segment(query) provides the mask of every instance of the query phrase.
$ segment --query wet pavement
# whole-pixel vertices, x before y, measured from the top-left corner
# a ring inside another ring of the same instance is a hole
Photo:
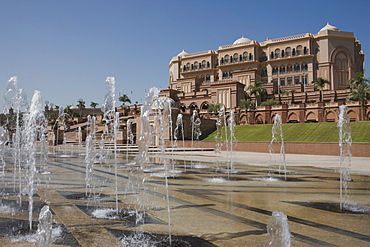
[[[370,246],[370,240],[370,195],[370,159],[358,157],[352,159],[353,174],[349,183],[350,203],[358,209],[344,212],[339,209],[339,176],[338,172],[339,158],[332,156],[286,155],[287,169],[286,180],[282,171],[268,154],[236,152],[231,154],[224,152],[220,155],[208,151],[198,152],[178,152],[174,151],[165,156],[158,154],[152,157],[151,162],[143,168],[144,173],[121,152],[115,164],[112,159],[104,157],[94,164],[94,170],[87,175],[85,157],[77,154],[66,155],[56,154],[49,155],[47,169],[51,174],[37,174],[35,182],[36,191],[34,197],[35,204],[33,218],[35,231],[37,227],[38,213],[45,203],[49,204],[54,220],[54,227],[61,227],[63,233],[61,237],[55,239],[53,246],[123,246],[134,232],[149,233],[144,236],[137,233],[136,238],[144,242],[150,237],[156,241],[157,246],[166,246],[169,230],[174,245],[181,246],[268,246],[270,241],[266,227],[274,210],[286,213],[293,237],[291,246]],[[0,179],[2,194],[0,206],[7,206],[13,210],[0,210],[1,246],[31,246],[36,244],[21,240],[19,236],[29,234],[28,227],[27,196],[22,196],[22,205],[18,204],[19,199],[18,178],[13,176],[13,166],[9,165]],[[166,187],[163,162],[170,171]],[[101,218],[98,214],[99,210],[112,213]],[[114,213],[117,208],[116,197],[118,201],[118,213]],[[12,157],[7,157],[9,164]],[[90,183],[86,187],[86,179]]]

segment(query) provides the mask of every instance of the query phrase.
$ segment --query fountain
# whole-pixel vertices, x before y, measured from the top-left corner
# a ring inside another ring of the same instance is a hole
[[[115,190],[116,206],[116,210],[118,214],[118,189],[117,166],[117,137],[119,121],[119,113],[115,111],[115,94],[116,82],[114,77],[106,77],[106,86],[107,92],[104,99],[104,103],[102,104],[103,120],[105,123],[106,130],[110,130],[110,132],[108,131],[112,143],[113,143],[114,147],[113,151],[114,155],[114,160],[115,182]]]
[[[140,165],[142,170],[146,167],[145,166],[148,162],[148,150],[151,143],[152,145],[152,128],[149,121],[150,116],[152,113],[152,109],[151,105],[158,97],[159,90],[157,88],[153,87],[151,89],[150,87],[148,94],[146,95],[145,102],[142,107],[141,110],[141,131],[140,135],[138,139],[138,143],[139,155],[135,157],[135,161]]]
[[[94,171],[94,166],[96,154],[95,153],[93,139],[91,135],[89,134],[86,139],[86,154],[85,158],[86,164],[86,174],[85,178],[86,186],[86,198],[95,198],[94,191],[94,186],[91,184],[93,179]]]
[[[39,221],[37,233],[36,232],[37,238],[37,246],[40,247],[47,247],[51,246],[53,238],[52,233],[52,214],[49,208],[49,206],[45,205],[41,210],[41,211],[39,215]]]
[[[351,180],[349,171],[351,164],[351,149],[352,139],[351,134],[350,121],[349,117],[347,113],[348,109],[346,105],[341,105],[339,109],[340,109],[338,121],[339,135],[340,159],[340,209],[347,208],[350,206],[349,201],[348,184]]]
[[[269,150],[270,154],[271,164],[273,164],[274,158],[274,145],[280,145],[279,156],[278,165],[279,163],[279,174],[281,174],[281,166],[283,166],[284,170],[284,178],[286,181],[286,164],[285,155],[284,140],[282,126],[281,117],[279,114],[275,114],[274,119],[274,123],[272,127],[272,137],[271,141],[269,145]]]
[[[8,132],[3,128],[5,127],[0,126],[0,158],[2,166],[2,176],[4,176],[6,163],[4,158],[4,154],[6,149],[6,145],[7,145],[9,141],[9,137]]]
[[[284,213],[278,211],[274,211],[272,214],[271,220],[267,226],[267,230],[268,234],[269,235],[271,240],[269,246],[276,247],[290,247],[292,235],[291,235],[287,217]]]
[[[199,117],[198,111],[194,109],[190,120],[191,122],[191,148],[194,149],[194,140],[197,141],[199,141],[199,137],[200,137],[202,133],[201,134],[200,124],[201,126],[201,121]],[[194,162],[195,161],[191,160],[191,165],[194,166]]]
[[[229,149],[230,154],[230,158],[229,173],[236,173],[236,171],[234,169],[233,150],[235,141],[235,126],[234,111],[232,110],[231,109],[228,123],[230,133],[229,138],[230,138],[229,141],[230,151]]]
[[[226,129],[224,129],[225,125],[225,108],[222,106],[218,113],[218,119],[216,123],[217,133],[215,137],[216,144],[215,149],[215,153],[220,154],[222,149],[224,135],[227,136]],[[225,138],[225,142],[227,142],[227,138]],[[225,134],[224,132],[225,130]]]
[[[33,198],[34,190],[34,176],[36,172],[36,161],[35,157],[36,149],[36,144],[37,138],[45,134],[47,123],[43,112],[41,100],[41,94],[39,91],[35,90],[30,108],[28,113],[25,117],[24,124],[24,140],[25,144],[22,153],[24,154],[26,167],[27,167],[27,177],[26,175],[27,183],[27,188],[29,208],[29,221],[30,229],[32,229]]]
[[[126,162],[128,165],[129,161],[129,149],[134,143],[134,135],[132,131],[132,124],[130,119],[128,119],[126,123],[126,134],[127,138],[126,153]]]
[[[80,148],[82,145],[82,132],[81,127],[78,127],[78,133],[77,131],[78,139],[78,144]]]
[[[169,101],[167,100],[163,102],[158,101],[162,98],[158,98],[155,102],[157,104],[157,108],[156,115],[158,117],[159,123],[159,132],[161,152],[162,158],[161,162],[162,164],[163,162],[166,193],[167,220],[168,220],[168,237],[169,246],[172,246],[171,228],[170,205],[168,185],[168,179],[169,175],[168,170],[169,172],[167,161],[165,158],[165,132],[168,126],[169,128],[171,133],[172,133],[172,125],[171,106]],[[171,140],[172,138],[172,134],[170,136]]]
[[[12,152],[14,160],[14,167],[13,178],[14,192],[16,189],[16,176],[18,171],[18,177],[19,181],[18,185],[19,193],[19,205],[22,201],[22,197],[21,193],[22,189],[22,176],[21,169],[22,171],[21,162],[21,128],[19,124],[21,115],[21,111],[26,109],[28,107],[27,98],[24,90],[18,87],[18,80],[17,76],[12,76],[8,81],[6,92],[4,96],[5,102],[4,109],[3,113],[9,113],[11,109],[15,110],[16,118],[15,120],[13,119],[11,128],[15,129],[15,133],[12,136],[13,149]]]
[[[180,137],[182,141],[183,152],[184,162],[184,169],[186,173],[186,169],[185,152],[185,136],[184,131],[183,116],[180,112],[177,116],[176,122],[176,126],[174,132],[174,145],[173,145],[175,148],[179,146],[178,145],[177,141]]]
[[[339,214],[328,208],[328,204],[314,202],[323,200],[338,201],[337,175],[328,170],[289,167],[289,179],[272,184],[256,180],[266,170],[246,164],[254,162],[253,155],[241,158],[234,150],[234,131],[235,125],[234,112],[230,111],[228,122],[222,115],[217,122],[227,136],[227,153],[204,152],[199,154],[184,148],[184,154],[175,152],[165,144],[177,147],[181,138],[184,146],[183,114],[179,114],[173,132],[171,128],[172,114],[169,103],[166,99],[153,108],[153,101],[159,100],[157,88],[150,89],[141,113],[141,132],[138,139],[138,154],[133,161],[116,143],[121,130],[119,119],[112,102],[113,78],[106,79],[109,87],[104,106],[105,131],[101,141],[95,139],[95,119],[89,116],[85,150],[76,149],[86,154],[64,157],[49,153],[49,161],[44,163],[45,140],[42,134],[45,122],[41,117],[41,94],[36,90],[29,110],[24,116],[20,137],[20,145],[25,139],[30,141],[20,151],[23,162],[12,171],[10,164],[18,163],[18,159],[12,159],[8,151],[12,146],[4,144],[8,140],[5,128],[0,129],[0,145],[3,165],[2,190],[0,201],[0,246],[22,245],[7,239],[23,235],[30,226],[30,219],[37,220],[33,215],[39,213],[38,236],[39,246],[49,246],[52,241],[55,245],[79,246],[117,246],[121,244],[128,246],[268,246],[308,245],[313,246],[337,245],[348,246],[366,246],[370,241],[370,233],[367,226],[370,219],[368,212],[353,212]],[[351,156],[347,149],[351,142],[348,133],[347,118],[343,112],[338,125],[340,129],[341,166],[348,167]],[[351,183],[356,190],[353,201],[369,204],[368,176],[354,174]],[[11,187],[14,173],[21,174],[22,179],[29,177],[27,186],[23,183],[20,188],[26,195],[21,206]],[[203,169],[193,166],[176,177],[169,168],[172,161],[182,165],[182,160],[196,160]],[[218,163],[229,166],[229,172],[236,171],[232,180],[215,179],[213,164]],[[197,112],[191,112],[192,148],[200,135],[200,118]],[[275,115],[272,145],[280,145],[283,140],[279,117]],[[63,232],[69,232],[70,239],[59,241],[50,236],[51,225],[54,234],[55,225],[63,223]],[[96,185],[94,180],[103,179],[105,184],[100,188],[102,197],[98,205],[86,205],[86,199],[95,198]],[[46,171],[45,164],[50,172],[50,183],[47,188],[33,182],[43,174],[31,171]],[[133,144],[130,119],[127,123],[128,144]],[[343,208],[347,208],[347,185],[343,184]],[[343,175],[340,182],[349,182],[350,178]],[[289,226],[286,215],[276,209],[289,213]],[[280,155],[286,154],[280,146]],[[226,156],[227,162],[219,162]],[[94,165],[99,157],[100,165]],[[173,143],[167,141],[172,135]],[[99,142],[99,152],[95,147]],[[51,217],[51,210],[56,217]],[[13,133],[14,141],[17,134]]]

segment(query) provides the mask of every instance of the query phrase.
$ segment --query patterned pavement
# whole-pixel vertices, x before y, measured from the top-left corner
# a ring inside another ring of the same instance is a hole
[[[192,246],[268,246],[270,239],[266,232],[273,211],[277,210],[287,214],[292,236],[292,246],[370,246],[370,212],[370,179],[366,172],[352,174],[349,189],[350,205],[356,205],[357,211],[341,212],[338,207],[340,201],[339,194],[339,174],[334,171],[336,157],[311,157],[313,163],[323,163],[325,169],[304,165],[302,160],[309,163],[309,158],[301,157],[301,163],[288,163],[286,179],[276,165],[270,165],[268,155],[237,153],[233,155],[234,163],[228,162],[231,154],[224,154],[220,156],[205,152],[180,152],[166,156],[157,155],[142,169],[130,161],[127,163],[124,151],[115,162],[107,156],[95,163],[92,171],[87,173],[85,157],[77,154],[69,155],[50,154],[46,169],[52,174],[36,174],[35,186],[37,190],[34,195],[35,207],[33,215],[34,231],[37,227],[38,214],[42,206],[47,202],[53,214],[54,227],[59,226],[63,232],[62,237],[55,239],[53,246],[123,246],[128,240],[121,239],[136,232],[151,233],[144,236],[137,233],[136,237],[140,242],[136,245],[141,247],[149,236],[157,242],[157,246],[164,246],[170,230],[173,243],[188,243]],[[27,227],[27,195],[22,196],[23,204],[19,205],[18,187],[19,176],[14,177],[13,165],[9,165],[0,179],[2,194],[0,206],[8,205],[13,210],[0,212],[0,246],[31,246],[35,243],[24,241],[13,241],[21,235],[29,234]],[[110,217],[100,218],[95,214],[100,209],[115,211]],[[163,178],[164,170],[164,163],[171,172],[167,180]],[[119,211],[116,215],[116,197]],[[7,161],[11,164],[11,157],[7,157]],[[292,159],[300,157],[287,156]],[[167,202],[171,208],[168,212]],[[142,222],[138,217],[143,216]]]

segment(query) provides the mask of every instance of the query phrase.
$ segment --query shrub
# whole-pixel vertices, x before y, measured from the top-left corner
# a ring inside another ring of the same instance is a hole
[[[261,103],[260,105],[263,106],[269,106],[278,105],[279,103],[279,102],[273,99],[268,99],[270,100],[267,100]]]

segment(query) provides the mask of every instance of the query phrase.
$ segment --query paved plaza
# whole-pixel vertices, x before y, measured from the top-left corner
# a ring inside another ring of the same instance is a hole
[[[297,155],[286,155],[287,171],[286,180],[283,173],[273,162],[268,154],[239,152],[215,154],[211,151],[174,151],[163,155],[159,154],[151,155],[152,159],[142,172],[126,155],[124,151],[119,153],[117,161],[102,156],[95,162],[93,171],[87,175],[85,156],[77,153],[65,155],[54,153],[49,155],[47,166],[48,174],[37,174],[35,182],[37,189],[34,196],[33,226],[36,230],[40,208],[47,202],[53,214],[54,227],[61,229],[63,237],[55,238],[53,246],[124,246],[122,239],[136,232],[145,232],[158,239],[166,239],[170,230],[173,243],[180,242],[179,246],[219,246],[268,246],[271,238],[267,234],[267,226],[274,211],[281,211],[287,215],[292,236],[292,246],[370,246],[370,214],[366,209],[370,208],[370,158],[352,157],[351,168],[352,173],[349,188],[351,205],[356,205],[357,211],[341,212],[338,208],[339,200],[339,157],[331,156]],[[9,166],[0,180],[2,191],[1,206],[10,205],[14,210],[0,212],[1,246],[31,246],[36,244],[22,240],[19,236],[30,234],[27,230],[28,213],[26,209],[28,199],[27,195],[22,195],[23,206],[18,206],[19,197],[15,185],[19,178],[13,176],[13,167]],[[123,217],[98,217],[95,213],[100,209],[110,210],[116,208],[116,197],[118,201],[118,207]],[[171,174],[168,180],[169,212],[167,208],[164,162]],[[138,209],[143,212],[145,224],[141,224],[136,215],[130,213],[132,209]],[[88,176],[89,186],[85,185]],[[162,242],[159,246],[167,246]],[[12,157],[7,157],[9,163]]]

